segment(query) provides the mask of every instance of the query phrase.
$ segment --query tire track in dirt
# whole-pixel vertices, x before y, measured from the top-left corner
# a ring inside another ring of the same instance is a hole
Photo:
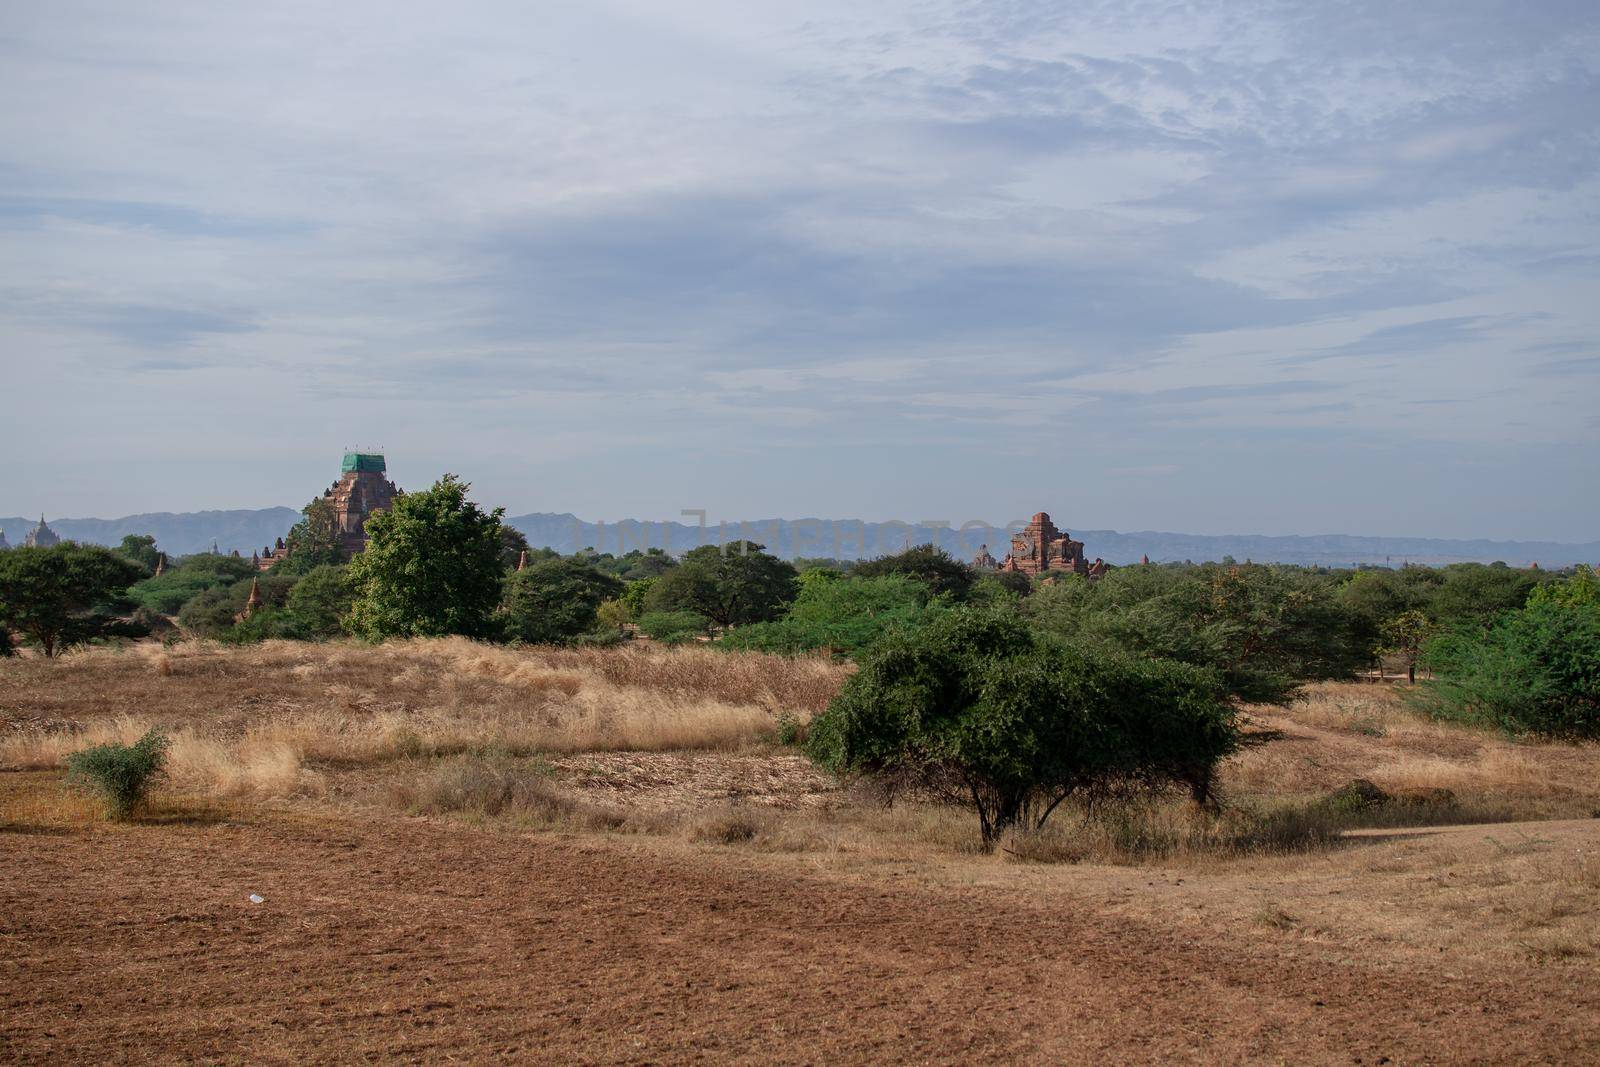
[[[562,1062],[869,1062],[1202,1060],[1324,1062],[1572,1062],[1600,1052],[1594,1027],[1600,996],[1566,973],[1458,974],[1375,958],[1336,959],[1283,942],[1248,943],[1076,909],[1034,906],[1013,892],[865,884],[741,864],[737,850],[672,853],[619,839],[516,835],[399,818],[352,822],[265,812],[242,824],[111,829],[67,836],[0,834],[0,1057],[10,1060],[457,1061],[503,1056]]]

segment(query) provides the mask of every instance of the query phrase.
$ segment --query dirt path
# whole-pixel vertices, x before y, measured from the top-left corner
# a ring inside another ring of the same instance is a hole
[[[1319,1063],[1578,1062],[1600,1054],[1600,992],[1571,972],[1469,973],[1298,949],[1294,944],[1206,935],[1078,909],[1030,907],[1019,895],[982,888],[878,887],[742,864],[737,850],[672,853],[620,839],[566,839],[472,830],[398,818],[359,823],[265,812],[240,823],[95,830],[64,835],[0,833],[0,1060],[204,1060],[288,1062],[371,1059],[474,1061],[500,1056],[555,1062],[1110,1062],[1184,1060]]]

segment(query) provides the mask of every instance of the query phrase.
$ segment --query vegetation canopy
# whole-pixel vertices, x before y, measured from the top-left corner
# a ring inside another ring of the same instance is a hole
[[[466,497],[471,486],[448,473],[428,490],[399,496],[390,509],[375,513],[366,523],[367,546],[350,564],[349,577],[356,594],[348,621],[352,632],[373,640],[395,637],[460,635],[484,639],[493,636],[502,583],[502,507],[486,512]]]
[[[531,566],[508,577],[501,615],[503,634],[506,638],[537,644],[563,644],[596,628],[600,604],[623,593],[623,582],[578,559],[551,559]]]
[[[1020,823],[1038,829],[1065,798],[1184,783],[1198,801],[1210,802],[1216,764],[1239,746],[1233,711],[1214,673],[1171,662],[1095,655],[1047,641],[1015,619],[963,607],[944,614],[917,631],[893,633],[868,656],[834,702],[813,722],[805,749],[819,764],[837,775],[908,780],[969,803],[978,813],[983,846],[991,849],[1005,830]]]
[[[106,548],[65,542],[49,547],[21,547],[0,553],[0,625],[18,631],[27,640],[37,645],[46,657],[52,657],[73,646],[126,631],[126,626],[118,621],[118,609],[131,605],[122,603],[123,594],[146,573],[142,565]]]
[[[162,734],[153,728],[131,745],[111,743],[94,746],[68,756],[66,762],[69,779],[100,793],[106,802],[109,817],[120,820],[129,818],[145,800],[150,786],[163,769],[170,741]]]

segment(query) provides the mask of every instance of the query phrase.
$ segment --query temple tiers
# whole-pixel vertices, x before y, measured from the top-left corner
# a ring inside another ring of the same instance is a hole
[[[340,477],[322,496],[332,509],[339,543],[347,556],[352,556],[364,550],[366,544],[365,523],[374,513],[390,508],[400,492],[385,476],[386,460],[382,454],[351,452],[344,454]],[[263,572],[291,553],[291,546],[280,536],[274,545],[265,547],[253,556],[256,567]]]
[[[60,537],[48,527],[41,513],[39,524],[26,535],[23,544],[27,547],[51,547],[60,543]]]
[[[1036,513],[1024,529],[1013,537],[1011,550],[998,565],[984,545],[973,562],[974,567],[981,569],[995,569],[1035,576],[1063,572],[1072,573],[1096,580],[1110,569],[1099,557],[1091,564],[1085,559],[1083,542],[1072,539],[1069,534],[1056,528],[1046,512]]]
[[[350,556],[361,552],[366,546],[365,522],[373,514],[391,507],[399,491],[385,476],[386,462],[382,454],[360,453],[346,453],[342,462],[340,478],[323,497],[332,503],[342,546]]]

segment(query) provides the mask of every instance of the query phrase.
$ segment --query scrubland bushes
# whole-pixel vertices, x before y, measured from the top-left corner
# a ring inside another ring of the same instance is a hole
[[[129,818],[145,800],[150,786],[163,769],[169,742],[159,731],[152,729],[131,745],[108,743],[94,746],[68,756],[65,761],[70,779],[103,795],[110,818],[119,820]]]
[[[976,609],[954,609],[915,631],[891,635],[869,654],[836,700],[812,723],[805,750],[834,774],[903,778],[974,806],[986,848],[1016,823],[1039,827],[1066,797],[1184,783],[1200,801],[1210,800],[1215,765],[1238,746],[1238,732],[1219,678],[1211,672],[1170,661],[1094,655],[1046,640],[1017,620]]]
[[[1441,633],[1426,645],[1422,660],[1436,675],[1419,696],[1420,703],[1435,715],[1497,728],[1509,733],[1531,733],[1566,739],[1600,739],[1600,598],[1594,573],[1585,571],[1566,582],[1541,589],[1520,609],[1503,615],[1486,628],[1463,627]]]

